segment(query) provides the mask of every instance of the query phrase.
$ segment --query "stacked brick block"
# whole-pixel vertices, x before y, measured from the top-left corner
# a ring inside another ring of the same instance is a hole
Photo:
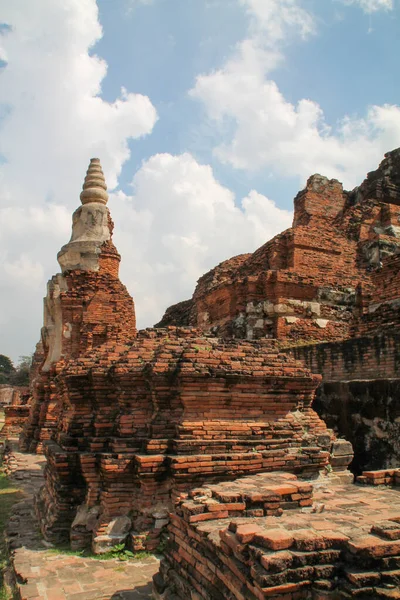
[[[154,578],[154,595],[157,600],[177,598],[252,600],[277,599],[294,600],[301,599],[336,600],[348,598],[366,598],[383,599],[400,597],[400,493],[391,490],[375,492],[354,486],[321,489],[321,483],[313,494],[311,483],[301,482],[287,474],[273,474],[242,478],[233,484],[213,485],[194,490],[187,497],[179,500],[169,526],[170,540],[159,572]],[[357,519],[360,501],[364,504],[363,519]],[[386,506],[386,513],[382,514],[382,506]]]
[[[375,471],[363,471],[362,475],[357,477],[357,483],[361,484],[378,486],[382,485],[395,486],[400,486],[400,469],[396,468],[397,469],[386,469]]]
[[[171,510],[173,500],[183,492],[206,481],[231,480],[241,475],[280,470],[313,476],[329,465],[334,437],[310,406],[318,380],[298,363],[280,353],[272,342],[223,341],[213,337],[205,337],[191,328],[172,328],[141,331],[129,344],[106,344],[67,364],[54,380],[58,424],[45,448],[48,464],[45,488],[37,505],[44,534],[50,539],[66,539],[70,535],[75,547],[82,547],[91,541],[95,550],[101,551],[130,535],[133,547],[155,548],[166,522],[159,515]],[[111,521],[130,520],[124,533],[115,537],[110,528]],[[94,513],[98,516],[90,532],[82,523]],[[73,518],[79,507],[80,517],[74,527]],[[351,457],[340,469],[346,470]]]

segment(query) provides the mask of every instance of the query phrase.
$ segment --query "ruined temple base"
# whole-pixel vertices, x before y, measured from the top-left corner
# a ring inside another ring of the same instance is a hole
[[[33,509],[33,496],[43,482],[43,469],[46,461],[43,456],[22,453],[17,450],[17,440],[12,440],[3,467],[13,484],[23,492],[18,494],[19,501],[14,505],[11,517],[6,527],[5,536],[10,565],[4,575],[7,585],[14,593],[13,597],[22,600],[151,600],[151,578],[159,569],[159,558],[154,555],[122,562],[116,559],[100,561],[87,556],[74,555],[57,550],[42,539]]]
[[[314,600],[365,599],[400,599],[400,487],[335,484],[329,476],[307,483],[289,474],[264,474],[215,485],[208,485],[193,491],[179,502],[169,528],[171,539],[159,572],[154,578],[154,595],[157,600],[181,599],[200,600],[287,600],[310,599]],[[385,482],[394,484],[396,479],[388,475]]]

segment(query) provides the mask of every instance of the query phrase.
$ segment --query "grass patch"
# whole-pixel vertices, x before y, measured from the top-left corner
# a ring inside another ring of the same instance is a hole
[[[119,544],[110,549],[109,551],[103,554],[94,554],[90,549],[77,551],[72,550],[68,547],[55,547],[47,550],[47,552],[51,554],[73,556],[89,558],[102,561],[116,559],[121,561],[134,560],[141,560],[152,556],[152,553],[143,551],[141,552],[134,553],[125,548],[124,544]]]
[[[8,593],[3,584],[2,572],[7,565],[7,556],[6,547],[3,534],[4,530],[14,504],[23,498],[23,493],[17,488],[11,485],[9,480],[0,469],[0,600],[8,600],[12,597]]]
[[[47,554],[61,555],[66,556],[76,556],[81,557],[85,556],[86,557],[90,555],[83,550],[81,551],[76,551],[72,550],[67,546],[60,546],[58,547],[50,548],[46,550]]]
[[[0,600],[12,600],[12,595],[9,594],[5,588],[1,585],[0,590]]]

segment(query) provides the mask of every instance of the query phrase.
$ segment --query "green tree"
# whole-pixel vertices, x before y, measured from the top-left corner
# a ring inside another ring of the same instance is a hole
[[[12,376],[15,372],[15,368],[10,358],[4,355],[0,354],[0,384],[9,383]]]
[[[20,386],[25,386],[29,384],[29,377],[30,369],[32,362],[32,355],[27,356],[19,356],[19,362],[11,378],[12,384]]]

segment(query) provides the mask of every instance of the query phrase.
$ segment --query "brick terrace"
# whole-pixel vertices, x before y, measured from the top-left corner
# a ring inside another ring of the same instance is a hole
[[[190,498],[181,500],[169,526],[171,537],[159,574],[154,577],[156,598],[167,598],[170,592],[183,599],[194,597],[207,600],[266,600],[295,600],[300,599],[327,600],[342,600],[347,598],[378,599],[400,599],[400,490],[381,487],[365,488],[361,486],[336,484],[327,476],[312,483],[300,482],[291,474],[264,474],[241,479],[236,482],[205,486],[190,493]],[[379,483],[394,481],[393,472],[369,477]]]

